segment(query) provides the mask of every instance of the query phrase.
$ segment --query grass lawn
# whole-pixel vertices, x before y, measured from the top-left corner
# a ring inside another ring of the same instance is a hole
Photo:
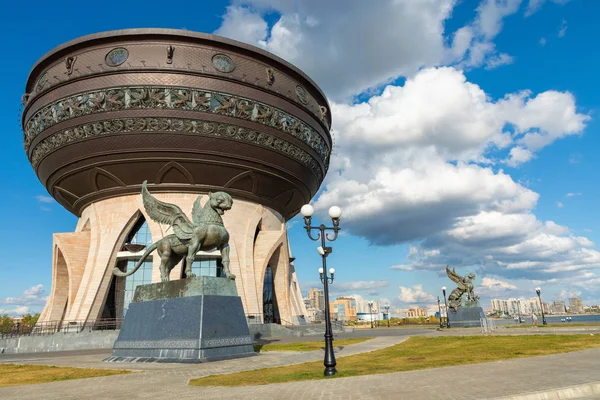
[[[275,351],[299,351],[303,352],[319,350],[320,349],[324,349],[324,342],[322,339],[321,341],[291,343],[278,344],[274,343],[259,345],[254,345],[254,350],[262,352]],[[333,340],[334,348],[360,343],[372,339],[372,336],[367,338],[355,338],[339,340]]]
[[[30,384],[35,384],[66,380],[106,376],[128,373],[131,371],[119,370],[95,369],[64,367],[34,365],[0,364],[0,387],[14,386]]]
[[[454,337],[414,337],[401,344],[372,352],[343,357],[337,360],[338,377],[343,377],[387,373],[493,361],[552,354],[600,347],[600,335],[540,335],[538,336],[476,336]],[[320,379],[324,379],[322,361],[222,375],[214,375],[189,381],[191,386],[244,386]]]

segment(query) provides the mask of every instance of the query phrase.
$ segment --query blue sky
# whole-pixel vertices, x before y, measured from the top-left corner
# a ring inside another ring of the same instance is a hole
[[[6,253],[0,262],[0,309],[40,311],[51,286],[51,233],[73,231],[77,219],[48,198],[24,155],[19,119],[19,104],[29,70],[39,57],[61,43],[86,34],[115,29],[143,27],[177,28],[216,33],[263,47],[296,64],[316,80],[330,98],[337,145],[327,179],[314,202],[321,220],[332,203],[343,207],[342,227],[346,233],[335,242],[329,265],[336,268],[335,294],[354,294],[390,302],[398,309],[432,304],[442,285],[453,285],[442,273],[446,262],[462,273],[475,270],[485,308],[490,297],[532,297],[534,286],[542,286],[547,300],[576,293],[588,304],[600,303],[600,265],[597,172],[600,168],[598,110],[598,47],[600,2],[580,0],[438,0],[394,2],[253,0],[194,2],[167,9],[160,1],[132,2],[73,3],[66,7],[35,1],[7,4],[0,22],[5,59],[0,68],[5,81],[0,118],[5,128],[0,206],[5,215],[0,236]],[[320,260],[298,217],[290,222],[289,235],[303,292],[315,284]]]

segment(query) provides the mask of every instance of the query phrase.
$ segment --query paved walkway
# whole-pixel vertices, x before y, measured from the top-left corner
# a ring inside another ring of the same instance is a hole
[[[112,368],[133,368],[141,370],[133,374],[5,388],[0,388],[0,399],[115,399],[227,399],[383,399],[447,399],[452,393],[459,394],[460,399],[489,399],[578,385],[600,382],[600,348],[586,351],[488,363],[407,372],[325,380],[238,388],[206,387],[187,387],[188,379],[207,375],[293,364],[322,359],[322,351],[306,353],[283,353],[268,352],[255,357],[193,365],[169,364],[108,364],[99,362],[106,354],[69,355],[46,357],[42,354],[33,354],[28,357],[19,357],[19,363]],[[407,336],[381,336],[370,341],[344,348],[336,352],[338,357],[338,368],[343,368],[343,356],[384,348],[406,340]],[[10,362],[11,358],[1,357],[1,362]]]

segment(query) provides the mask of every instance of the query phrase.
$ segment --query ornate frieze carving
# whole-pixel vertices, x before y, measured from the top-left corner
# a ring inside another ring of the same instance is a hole
[[[219,114],[263,124],[279,130],[304,142],[318,153],[325,165],[329,162],[330,150],[322,136],[307,124],[283,110],[249,99],[225,93],[206,91],[192,88],[174,87],[138,86],[134,87],[124,87],[110,88],[78,94],[58,100],[42,108],[27,121],[24,132],[24,145],[27,152],[35,137],[56,123],[80,116],[102,112],[135,109],[178,109]],[[325,113],[321,110],[321,120],[326,120]]]
[[[220,137],[226,137],[230,139],[251,143],[276,150],[297,160],[308,167],[320,182],[323,178],[323,172],[318,162],[308,153],[294,145],[273,135],[229,124],[212,122],[198,119],[178,118],[119,118],[83,124],[59,131],[39,142],[32,151],[30,160],[34,168],[48,154],[63,146],[77,141],[108,134],[132,132],[155,132],[159,134],[163,132],[173,132]]]

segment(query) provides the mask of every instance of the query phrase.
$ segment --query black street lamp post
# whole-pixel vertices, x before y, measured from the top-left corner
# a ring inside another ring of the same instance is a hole
[[[447,305],[446,292],[446,288],[444,285],[442,288],[445,306],[446,316],[446,328],[450,328],[449,314],[449,310]]]
[[[543,308],[543,304],[541,298],[541,288],[539,287],[538,286],[535,290],[537,294],[539,300],[541,313],[542,315],[542,323],[543,325],[547,325]]]
[[[370,314],[371,327],[372,329],[374,328],[373,319],[373,311],[372,313],[373,302],[369,300],[368,305],[370,311],[369,315]]]
[[[389,304],[385,304],[384,307],[386,309],[386,313],[387,317],[388,329],[390,326],[390,315],[389,311],[390,307]]]
[[[311,226],[311,221],[314,210],[313,206],[306,204],[301,209],[301,214],[304,216],[305,228],[310,239],[314,241],[321,240],[321,245],[317,249],[322,258],[322,267],[319,271],[324,286],[325,316],[326,328],[324,337],[325,341],[324,369],[324,376],[332,376],[337,374],[336,365],[336,361],[333,349],[333,337],[331,325],[328,285],[333,282],[335,269],[329,269],[330,277],[326,275],[327,271],[326,260],[327,256],[332,253],[332,248],[326,246],[326,240],[331,242],[337,240],[339,229],[339,221],[342,213],[340,207],[334,206],[329,209],[329,215],[332,219],[333,227],[327,227],[322,224],[318,226]],[[316,238],[311,235],[311,230],[319,230]],[[325,230],[332,230],[334,233],[332,237]]]
[[[439,296],[437,296],[437,301],[438,305],[439,315],[440,321],[439,319],[440,328],[443,328],[442,319],[441,307],[440,302]]]
[[[518,322],[520,325],[521,321],[521,313],[520,300],[517,300],[518,312]]]

